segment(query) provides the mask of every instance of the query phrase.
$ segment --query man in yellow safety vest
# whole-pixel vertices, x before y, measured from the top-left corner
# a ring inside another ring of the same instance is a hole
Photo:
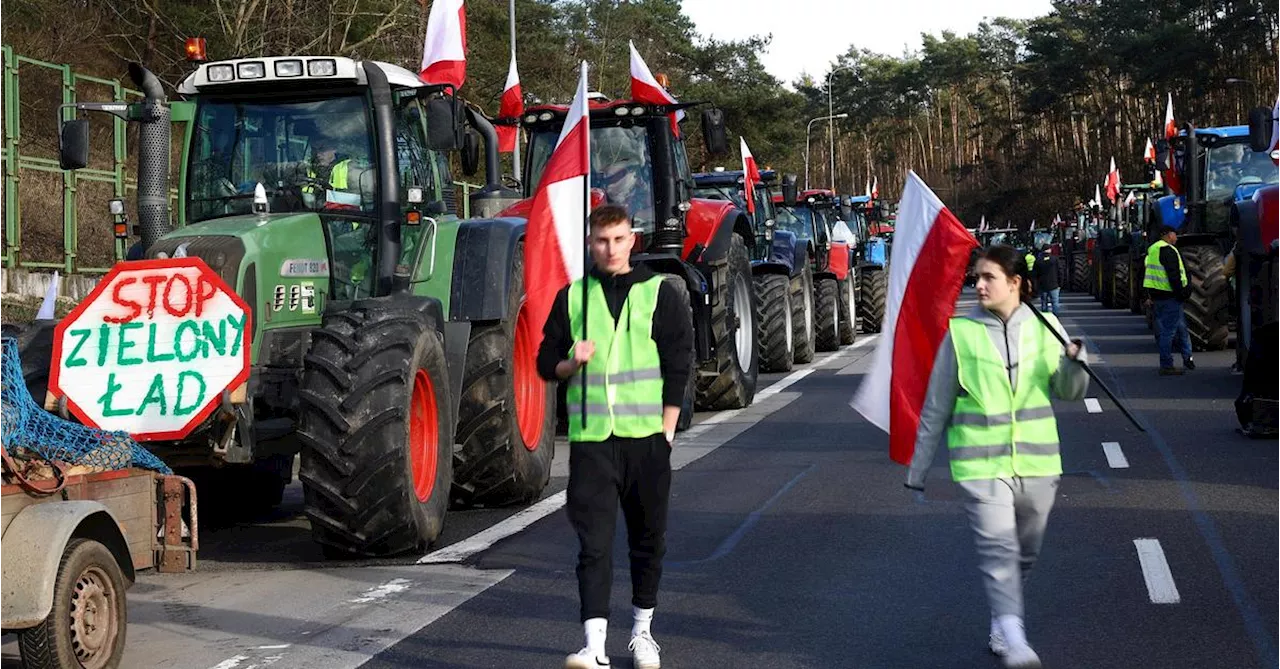
[[[693,364],[693,333],[687,297],[649,268],[629,264],[634,237],[628,210],[616,205],[603,205],[590,214],[588,243],[594,264],[587,276],[558,291],[546,323],[537,359],[538,372],[543,379],[567,383],[570,454],[566,510],[580,543],[577,571],[585,647],[565,660],[569,669],[609,667],[605,646],[612,576],[612,547],[619,501],[627,524],[632,583],[633,625],[630,645],[636,668],[659,668],[659,649],[650,632],[661,572],[671,473],[670,455],[676,427]]]
[[[1162,226],[1160,239],[1150,246],[1146,254],[1143,286],[1147,293],[1147,304],[1153,308],[1158,338],[1160,375],[1182,375],[1184,370],[1174,367],[1172,346],[1175,338],[1186,370],[1195,370],[1191,344],[1182,304],[1189,296],[1190,290],[1184,263],[1176,246],[1177,231],[1169,226]]]

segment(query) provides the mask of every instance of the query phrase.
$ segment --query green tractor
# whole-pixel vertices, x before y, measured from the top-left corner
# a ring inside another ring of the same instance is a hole
[[[475,174],[480,160],[477,136],[484,137],[486,186],[470,197],[472,210],[494,213],[519,197],[500,184],[496,134],[487,119],[455,97],[452,87],[424,85],[414,72],[388,63],[327,56],[249,58],[203,63],[177,86],[183,101],[168,102],[157,78],[137,64],[129,72],[147,97],[133,105],[75,104],[77,110],[107,112],[140,123],[138,210],[140,239],[130,258],[200,257],[252,308],[252,372],[241,400],[224,396],[221,409],[183,440],[149,445],[173,467],[215,467],[225,474],[213,493],[258,496],[278,503],[296,453],[313,537],[331,557],[385,556],[423,548],[438,538],[449,506],[504,505],[534,501],[548,484],[554,445],[554,389],[536,375],[533,325],[523,316],[523,218],[459,219],[447,152],[461,150],[464,173]],[[187,121],[176,227],[171,229],[168,209],[170,120]],[[84,168],[88,157],[88,120],[68,118],[61,127],[62,168]]]

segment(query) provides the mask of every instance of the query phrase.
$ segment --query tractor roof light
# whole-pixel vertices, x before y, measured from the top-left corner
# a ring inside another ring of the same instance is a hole
[[[281,78],[286,78],[299,77],[303,75],[303,64],[301,60],[282,60],[275,62],[274,67],[275,76]]]
[[[260,79],[266,77],[266,69],[264,63],[257,61],[238,63],[236,67],[236,74],[239,79]]]
[[[108,205],[110,214],[114,216],[119,216],[125,214],[125,205],[123,200],[117,198],[109,201]]]
[[[234,80],[235,76],[233,65],[225,64],[223,65],[211,65],[207,67],[206,74],[209,81],[215,83],[229,82]]]
[[[201,37],[186,38],[184,50],[185,54],[187,60],[193,62],[202,62],[207,60],[206,39]]]
[[[313,60],[308,60],[307,67],[308,75],[316,77],[331,76],[335,76],[337,72],[337,64],[335,60],[331,59],[315,59]]]

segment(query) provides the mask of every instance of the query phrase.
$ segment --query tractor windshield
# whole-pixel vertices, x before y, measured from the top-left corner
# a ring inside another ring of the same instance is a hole
[[[778,229],[792,232],[801,240],[809,240],[813,238],[813,229],[812,210],[801,207],[779,206],[776,211],[776,221]]]
[[[1210,147],[1207,151],[1204,180],[1206,206],[1205,211],[1205,223],[1208,231],[1221,232],[1228,228],[1230,208],[1235,188],[1239,185],[1252,183],[1273,184],[1280,178],[1268,152],[1253,152],[1247,143],[1231,143]]]
[[[372,152],[371,125],[364,96],[352,95],[305,101],[257,102],[246,99],[202,99],[193,132],[187,189],[189,222],[251,212],[255,186],[261,182],[266,191],[271,211],[332,211],[354,216],[375,214],[379,199]]]
[[[638,124],[629,127],[615,126],[592,127],[590,141],[591,187],[603,191],[606,202],[625,206],[632,216],[633,227],[646,234],[654,230],[653,164],[646,125]],[[553,151],[559,136],[559,129],[534,131],[529,142],[530,164],[528,183],[535,187],[539,183],[543,170]]]

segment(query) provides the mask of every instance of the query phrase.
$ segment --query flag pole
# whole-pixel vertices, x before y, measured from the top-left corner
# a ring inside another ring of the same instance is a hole
[[[590,257],[589,242],[589,228],[591,180],[590,149],[590,117],[588,101],[584,98],[581,103],[588,106],[585,118],[579,120],[579,123],[586,123],[585,131],[587,139],[587,146],[585,159],[586,172],[584,176],[583,223],[583,254],[582,259],[583,265],[582,302],[583,306],[582,331],[582,342],[587,340],[588,327],[589,297],[588,286],[590,277],[587,268],[587,262]],[[581,420],[584,430],[587,424],[587,367],[584,365],[581,371],[582,394],[581,399]],[[581,64],[579,91],[583,90],[581,82],[586,81],[587,65],[584,60]]]
[[[1089,376],[1103,391],[1108,397],[1134,425],[1141,432],[1146,432],[1145,426],[1134,416],[1126,405],[1099,379],[1095,371],[1084,361],[1075,360],[1086,372]],[[1059,341],[1064,347],[1068,347],[1069,343],[1062,336],[1048,321],[1042,313],[1031,302],[1024,302],[1032,311],[1039,320]]]

